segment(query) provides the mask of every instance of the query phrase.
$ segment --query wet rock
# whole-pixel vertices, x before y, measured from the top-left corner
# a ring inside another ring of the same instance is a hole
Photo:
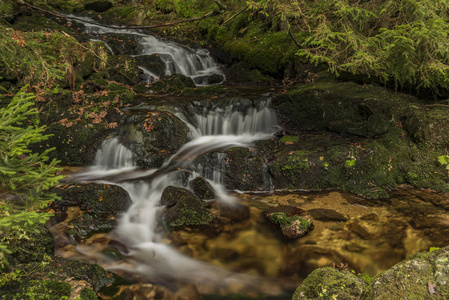
[[[66,233],[73,237],[77,242],[81,241],[83,239],[90,237],[95,234],[101,233],[105,233],[109,232],[114,229],[117,224],[116,220],[108,218],[110,216],[105,214],[101,214],[83,213],[81,217],[68,223]]]
[[[180,91],[185,88],[195,88],[195,84],[193,80],[189,77],[180,74],[176,74],[165,78],[161,80],[151,84],[149,87],[150,90],[157,93],[171,93]]]
[[[194,78],[194,82],[197,84],[201,84],[212,85],[222,83],[225,79],[225,77],[223,75],[219,74],[214,74],[210,75],[200,76]]]
[[[116,214],[125,211],[132,203],[131,199],[126,191],[120,187],[106,184],[87,184],[83,185],[71,185],[63,189],[57,189],[56,192],[62,199],[55,201],[55,205],[60,206],[77,206],[85,211],[89,211],[95,214]]]
[[[165,75],[166,66],[158,54],[153,54],[151,55],[142,55],[136,56],[136,60],[139,66],[140,66],[148,70],[154,74],[159,77],[161,77]]]
[[[113,3],[109,1],[96,1],[88,3],[84,6],[85,11],[86,10],[92,10],[96,12],[104,12],[113,7]]]
[[[285,206],[279,206],[268,211],[264,212],[265,215],[271,223],[275,224],[279,228],[281,229],[283,235],[288,238],[291,239],[299,238],[303,236],[313,229],[314,225],[313,226],[312,218],[304,211],[298,208],[291,207]]]
[[[164,219],[167,225],[173,228],[177,228],[185,226],[192,226],[205,225],[212,221],[214,217],[206,206],[205,202],[200,199],[193,193],[185,189],[170,186],[165,189],[161,197],[161,204],[169,207],[165,213]]]
[[[224,183],[227,189],[246,191],[262,190],[266,190],[264,176],[265,172],[264,167],[264,158],[256,154],[252,150],[244,148],[233,148],[225,152],[227,156],[224,171]]]
[[[201,199],[205,200],[214,199],[215,197],[215,193],[211,185],[207,180],[202,177],[196,177],[196,178],[190,181],[189,184],[195,194]]]
[[[307,212],[313,219],[323,221],[345,221],[348,219],[343,215],[333,210],[329,209],[312,209],[307,211]]]
[[[316,299],[332,299],[331,296],[335,299],[362,299],[361,296],[366,286],[365,282],[354,274],[348,271],[341,271],[337,269],[329,267],[317,269],[307,276],[307,277],[303,282],[296,290],[292,298],[293,299],[309,300]]]
[[[187,142],[188,134],[189,130],[186,124],[181,121],[178,117],[168,112],[162,112],[154,111],[142,116],[135,116],[129,121],[130,125],[124,129],[125,145],[135,153],[137,158],[136,162],[139,166],[150,167],[160,167],[164,161],[178,150],[183,145]]]

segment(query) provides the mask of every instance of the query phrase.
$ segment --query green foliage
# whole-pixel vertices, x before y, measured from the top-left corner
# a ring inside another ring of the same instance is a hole
[[[449,10],[449,1],[415,0],[360,1],[330,0],[317,1],[297,0],[260,0],[256,1],[246,1],[247,9],[253,13],[270,20],[271,24],[277,24],[277,30],[286,31],[294,38],[300,38],[294,42],[302,48],[296,53],[316,64],[326,64],[329,70],[338,75],[342,72],[347,72],[377,77],[385,82],[393,82],[399,85],[432,88],[438,87],[449,88],[449,39],[447,35],[449,28],[448,14]],[[306,36],[296,34],[292,32],[307,32]]]
[[[29,84],[38,92],[44,88],[48,88],[52,89],[55,85],[70,85],[73,80],[73,65],[84,58],[84,55],[73,39],[59,32],[48,32],[44,31],[28,32],[18,31],[6,26],[0,25],[0,47],[2,51],[0,58],[0,75],[6,79],[11,80],[17,79],[21,85]]]
[[[42,201],[46,202],[55,199],[55,195],[44,192],[57,183],[61,176],[55,176],[55,173],[60,170],[57,166],[58,161],[54,160],[49,162],[48,153],[54,149],[48,149],[41,153],[32,153],[29,149],[30,144],[46,140],[49,136],[43,135],[44,127],[37,127],[31,124],[31,119],[37,114],[37,110],[31,107],[33,104],[34,95],[26,92],[24,87],[12,100],[8,106],[0,109],[0,193],[12,193],[26,197],[29,201]]]
[[[447,155],[442,155],[438,157],[438,160],[441,165],[446,165],[446,169],[449,170],[449,156]]]
[[[31,210],[37,206],[42,206],[57,198],[56,194],[47,192],[49,188],[57,184],[61,177],[54,174],[61,169],[57,167],[58,160],[49,161],[48,154],[52,149],[48,149],[41,153],[32,153],[29,149],[30,144],[46,140],[49,136],[41,134],[45,128],[32,125],[32,117],[37,114],[37,110],[32,108],[34,95],[25,92],[26,86],[14,97],[7,107],[0,109],[0,217],[0,233],[4,229],[23,226],[23,231],[32,230],[36,224],[43,224],[47,219],[46,214],[38,214]],[[13,197],[19,204],[6,200],[7,196]],[[5,246],[1,246],[0,250],[5,251]]]

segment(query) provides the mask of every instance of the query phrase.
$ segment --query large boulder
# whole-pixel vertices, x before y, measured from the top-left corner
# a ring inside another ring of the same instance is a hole
[[[406,261],[400,262],[388,270],[376,276],[371,282],[369,287],[364,294],[364,299],[377,299],[381,300],[386,299],[446,299],[449,294],[449,247],[444,248],[432,252],[416,254]]]
[[[398,122],[402,121],[409,101],[416,101],[416,98],[402,94],[396,94],[378,86],[372,85],[363,86],[350,82],[323,82],[315,84],[302,86],[294,90],[274,98],[273,104],[278,110],[284,125],[290,129],[300,129],[327,130],[339,133],[368,137],[374,137],[385,133]]]
[[[186,124],[173,114],[161,111],[152,111],[144,115],[137,115],[130,118],[129,124],[125,129],[125,143],[137,155],[137,163],[139,166],[152,167],[160,167],[164,161],[178,150],[183,145],[187,142],[189,129]]]

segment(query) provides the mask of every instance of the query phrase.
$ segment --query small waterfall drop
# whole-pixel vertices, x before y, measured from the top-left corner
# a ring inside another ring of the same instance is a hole
[[[219,164],[223,164],[225,155],[221,152],[233,147],[248,147],[255,141],[271,137],[275,130],[276,117],[273,111],[268,108],[269,102],[260,102],[258,106],[251,105],[230,105],[226,107],[214,107],[196,114],[178,112],[178,116],[187,123],[191,131],[191,141],[185,144],[158,169],[140,170],[134,165],[132,152],[120,144],[118,136],[105,141],[97,154],[94,166],[73,176],[73,180],[114,184],[122,187],[128,192],[133,202],[132,206],[118,219],[118,225],[112,233],[113,238],[124,244],[129,251],[124,262],[112,261],[103,255],[97,253],[93,255],[87,246],[77,247],[79,251],[108,263],[110,270],[130,272],[145,277],[156,283],[171,286],[176,283],[184,283],[207,284],[217,288],[235,281],[242,285],[256,289],[254,277],[233,273],[193,259],[179,253],[172,247],[163,243],[161,234],[156,232],[156,225],[162,214],[164,208],[159,205],[162,193],[167,186],[184,186],[179,179],[179,170],[190,170],[193,178],[200,174],[208,179],[215,191],[217,200],[231,205],[237,200],[227,193],[222,185]],[[198,164],[196,160],[206,155],[213,156],[212,165]]]
[[[167,76],[177,74],[181,74],[192,78],[196,85],[200,85],[217,84],[222,83],[225,79],[224,73],[215,62],[206,49],[193,49],[171,41],[164,41],[142,31],[122,28],[119,26],[102,26],[90,18],[71,15],[67,15],[67,18],[80,22],[85,26],[85,31],[92,36],[91,41],[103,41],[113,54],[114,52],[110,45],[104,41],[104,37],[111,34],[126,34],[138,44],[138,48],[136,53],[131,54],[136,57],[144,57],[157,54],[161,60],[165,65],[165,72],[161,76]],[[147,82],[159,81],[160,77],[156,72],[141,65],[139,67],[147,78]]]

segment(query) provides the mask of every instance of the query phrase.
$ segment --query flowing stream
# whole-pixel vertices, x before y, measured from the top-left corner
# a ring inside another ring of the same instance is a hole
[[[143,72],[146,77],[147,82],[157,81],[163,76],[167,76],[175,74],[181,74],[192,78],[197,85],[205,85],[222,83],[225,79],[224,73],[214,61],[207,49],[193,49],[171,41],[165,41],[142,31],[125,29],[115,26],[106,27],[99,24],[90,18],[71,15],[67,15],[68,18],[80,23],[84,26],[84,30],[91,36],[90,40],[103,42],[113,54],[117,54],[113,47],[107,41],[117,38],[117,35],[126,35],[127,39],[131,39],[138,46],[130,54],[134,56],[138,62],[152,59],[153,61],[157,55],[157,61],[161,60],[164,65],[163,70],[155,70],[145,66],[145,64],[140,64],[139,67]]]
[[[254,101],[237,97],[231,101],[189,101],[185,104],[171,106],[172,112],[189,127],[189,140],[159,168],[143,169],[137,166],[135,154],[121,142],[123,137],[117,136],[106,139],[97,154],[94,165],[72,175],[72,182],[106,183],[120,186],[128,192],[133,203],[126,212],[117,217],[118,224],[107,238],[120,242],[123,259],[113,259],[91,243],[80,243],[75,250],[86,259],[92,259],[109,270],[128,273],[175,290],[187,285],[194,285],[196,292],[202,295],[222,292],[278,294],[285,290],[290,291],[315,268],[348,261],[358,271],[375,275],[415,252],[448,243],[449,219],[432,201],[432,197],[421,191],[404,191],[393,194],[389,204],[380,202],[368,207],[357,196],[336,192],[310,193],[238,194],[226,191],[223,184],[224,151],[234,147],[250,147],[256,141],[271,138],[277,129],[276,113],[270,108],[270,99]],[[167,186],[188,187],[187,181],[201,175],[207,179],[215,190],[216,202],[229,207],[241,202],[250,210],[251,218],[245,222],[225,225],[223,231],[212,234],[182,230],[171,234],[170,241],[159,225],[164,209],[160,204],[162,193]],[[163,41],[141,31],[112,28],[94,24],[86,18],[85,28],[93,40],[101,40],[114,52],[118,51],[103,37],[125,34],[134,40],[137,46],[134,56],[143,59],[156,55],[165,63],[162,73],[140,66],[148,82],[176,73],[191,77],[197,85],[224,82],[223,72],[204,49],[194,50],[170,41]],[[337,212],[343,216],[336,219],[335,214],[328,219],[322,217],[314,220],[315,229],[306,236],[296,241],[284,242],[269,226],[262,212],[271,206],[288,205],[322,213]],[[423,215],[432,216],[436,230],[428,227]],[[277,277],[277,284],[265,284]],[[267,180],[266,191],[270,190],[270,184]]]
[[[197,162],[200,157],[209,153],[223,151],[233,147],[249,147],[252,142],[271,137],[276,129],[276,115],[268,106],[268,102],[259,102],[259,107],[248,107],[243,111],[236,110],[234,105],[207,110],[189,117],[184,113],[179,112],[178,116],[186,122],[191,118],[192,122],[187,124],[190,129],[190,141],[184,145],[158,169],[140,170],[133,164],[133,153],[120,143],[118,136],[106,140],[97,154],[94,166],[72,176],[72,181],[105,183],[119,185],[128,192],[133,202],[132,206],[119,218],[117,227],[112,234],[113,238],[124,244],[129,251],[126,255],[126,260],[118,263],[99,253],[94,253],[87,247],[78,247],[78,251],[110,265],[108,269],[136,274],[169,287],[181,283],[193,283],[217,287],[225,286],[235,282],[252,290],[256,289],[256,278],[246,275],[236,274],[190,258],[177,252],[174,248],[163,243],[163,236],[155,230],[163,208],[159,203],[164,189],[168,186],[184,186],[178,175],[180,169],[192,171],[190,178],[202,175],[209,179],[215,191],[217,201],[230,205],[235,204],[235,198],[229,195],[221,185],[221,175],[218,167],[214,173],[206,172],[214,166],[208,166]],[[138,180],[143,177],[147,179]]]

